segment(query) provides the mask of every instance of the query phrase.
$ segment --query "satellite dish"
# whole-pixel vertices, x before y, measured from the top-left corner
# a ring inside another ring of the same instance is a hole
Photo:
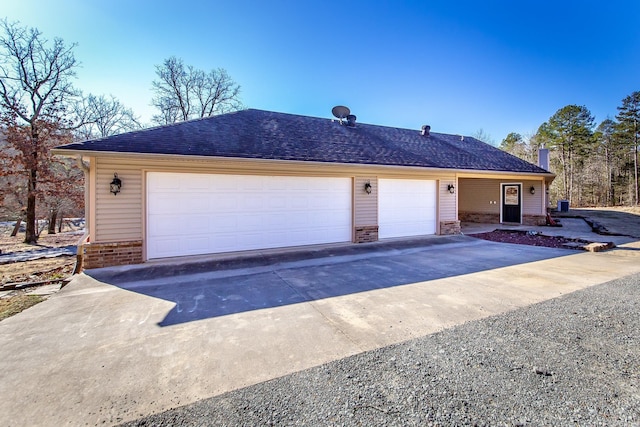
[[[341,121],[346,118],[350,115],[350,111],[348,107],[342,106],[334,106],[332,110],[332,114]]]

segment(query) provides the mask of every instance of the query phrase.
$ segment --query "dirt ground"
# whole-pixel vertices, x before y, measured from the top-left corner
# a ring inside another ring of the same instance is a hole
[[[73,271],[76,260],[74,256],[61,256],[54,258],[45,258],[29,261],[12,263],[0,265],[0,284],[32,282],[69,277]],[[10,237],[11,227],[2,227],[0,234],[0,250],[5,254],[73,245],[77,244],[82,236],[78,231],[67,227],[62,233],[47,235],[46,231],[42,233],[37,245],[31,245],[23,243],[25,233],[19,233],[14,237]]]
[[[0,264],[0,320],[16,314],[46,299],[47,295],[28,295],[27,292],[36,292],[40,289],[46,288],[37,286],[20,289],[13,289],[14,284],[26,284],[53,280],[69,278],[75,269],[76,256],[59,256],[54,258],[43,258],[29,261]],[[10,237],[13,227],[0,226],[0,249],[3,255],[13,253],[68,246],[77,244],[82,236],[81,231],[68,224],[63,229],[61,233],[50,235],[43,231],[37,245],[31,245],[23,243],[24,237],[24,232],[19,233],[14,237]]]

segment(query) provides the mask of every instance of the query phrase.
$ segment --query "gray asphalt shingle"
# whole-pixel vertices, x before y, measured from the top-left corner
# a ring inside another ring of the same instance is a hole
[[[353,128],[336,120],[251,109],[216,116],[137,131],[89,141],[72,143],[57,148],[64,150],[79,151],[136,153],[261,159],[380,165],[409,166],[432,168],[542,173],[547,171],[474,138],[431,132],[430,136],[423,136],[419,129],[405,129],[358,123]]]

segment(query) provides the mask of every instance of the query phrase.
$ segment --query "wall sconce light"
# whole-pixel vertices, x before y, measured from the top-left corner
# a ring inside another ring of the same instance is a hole
[[[368,182],[364,184],[364,190],[367,194],[371,194],[372,190],[372,186],[371,186],[370,182]]]
[[[454,194],[455,192],[455,186],[452,184],[448,184],[447,189],[448,190],[450,194]]]
[[[534,195],[536,191],[535,187],[533,186],[531,186],[529,190],[530,194]]]
[[[120,192],[122,186],[122,182],[118,177],[117,173],[114,173],[114,177],[110,184],[110,192],[116,195]]]

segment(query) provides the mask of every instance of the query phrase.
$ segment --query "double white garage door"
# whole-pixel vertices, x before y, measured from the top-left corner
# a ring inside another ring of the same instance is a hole
[[[299,177],[170,173],[149,172],[147,176],[147,255],[148,259],[259,249],[352,241],[352,180],[348,178]],[[431,234],[435,233],[435,181],[381,180],[379,184],[379,238]]]

